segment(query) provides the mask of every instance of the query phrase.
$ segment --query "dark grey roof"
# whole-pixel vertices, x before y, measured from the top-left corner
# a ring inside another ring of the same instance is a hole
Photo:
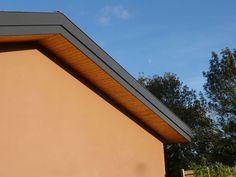
[[[124,87],[127,89],[143,103],[159,116],[174,129],[188,140],[190,140],[192,135],[191,131],[187,125],[182,121],[157,99],[147,90],[140,85],[136,80],[109,55],[102,49],[82,31],[65,16],[59,12],[0,12],[0,35],[16,35],[39,34],[53,34],[57,33],[62,35],[82,51],[111,76]]]

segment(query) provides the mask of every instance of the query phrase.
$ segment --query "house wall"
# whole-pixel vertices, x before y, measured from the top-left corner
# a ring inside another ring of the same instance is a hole
[[[163,144],[117,109],[49,59],[35,48],[34,50],[26,50],[0,53],[0,176],[7,177],[100,177],[163,177],[165,172],[164,165],[163,148]]]

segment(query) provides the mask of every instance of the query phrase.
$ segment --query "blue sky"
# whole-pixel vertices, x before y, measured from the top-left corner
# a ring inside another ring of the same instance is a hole
[[[202,75],[202,71],[206,71],[209,65],[209,60],[211,56],[211,51],[219,52],[223,48],[227,47],[232,48],[236,48],[236,0],[149,0],[145,1],[125,0],[116,0],[112,1],[104,0],[97,1],[63,0],[16,0],[4,1],[0,0],[0,10],[29,11],[61,11],[86,33],[128,71],[136,78],[140,71],[149,76],[156,74],[161,75],[166,72],[170,72],[174,73],[186,84],[191,88],[198,90],[202,90],[202,85],[204,82]]]

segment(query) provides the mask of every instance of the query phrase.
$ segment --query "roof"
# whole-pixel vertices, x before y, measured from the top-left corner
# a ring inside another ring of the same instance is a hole
[[[133,119],[158,138],[165,143],[177,143],[190,141],[192,135],[191,131],[187,125],[164,105],[146,89],[141,86],[136,80],[109,55],[65,16],[59,12],[42,12],[0,12],[0,44],[5,46],[11,43],[22,43],[22,47],[33,42],[41,49],[43,48],[60,59],[58,60],[73,70],[73,73],[82,77],[87,80],[103,94],[107,97],[116,105],[129,114]]]

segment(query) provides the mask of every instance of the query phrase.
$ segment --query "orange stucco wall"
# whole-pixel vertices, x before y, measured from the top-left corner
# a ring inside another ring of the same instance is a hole
[[[28,50],[0,53],[0,176],[3,177],[164,177],[164,170],[163,144],[121,112],[50,60],[36,49],[34,50]]]

